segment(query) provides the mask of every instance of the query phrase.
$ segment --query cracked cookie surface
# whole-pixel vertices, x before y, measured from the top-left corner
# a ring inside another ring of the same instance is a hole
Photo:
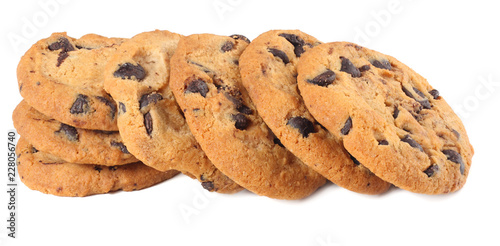
[[[116,123],[116,106],[113,100],[103,89],[103,70],[107,60],[124,39],[116,38],[108,38],[94,34],[89,34],[77,39],[68,36],[64,33],[54,33],[50,37],[40,40],[31,47],[21,59],[17,70],[17,74],[20,93],[27,103],[42,113],[63,123],[80,128],[113,131],[118,130]]]
[[[296,67],[302,55],[308,50],[321,43],[315,38],[298,30],[273,30],[262,34],[250,43],[241,56],[239,64],[243,83],[256,107],[259,114],[285,147],[313,169],[331,181],[340,186],[356,192],[368,194],[379,194],[386,191],[391,185],[377,177],[365,167],[354,162],[335,137],[321,126],[308,111],[298,90],[296,77],[297,73]]]
[[[302,56],[298,66],[298,85],[307,107],[314,117],[340,140],[348,152],[357,160],[383,179],[401,188],[420,193],[433,194],[448,193],[458,190],[465,184],[474,151],[470,143],[462,122],[436,90],[421,76],[394,58],[352,43],[337,42],[318,45]]]
[[[309,195],[325,183],[325,179],[307,166],[282,146],[272,132],[263,121],[258,114],[241,82],[238,65],[240,55],[249,43],[248,39],[240,35],[234,35],[227,37],[207,34],[189,36],[181,39],[172,60],[172,76],[170,85],[179,104],[183,111],[190,128],[196,138],[207,155],[218,168],[236,182],[247,189],[257,194],[280,199],[299,199]]]
[[[156,30],[139,34],[123,43],[117,51],[110,59],[106,67],[105,89],[110,93],[118,105],[118,128],[124,142],[130,152],[145,164],[159,170],[164,171],[174,169],[200,181],[204,189],[224,193],[234,193],[243,189],[216,168],[207,157],[191,133],[182,113],[169,87],[170,73],[170,59],[176,48],[181,35],[165,31]]]

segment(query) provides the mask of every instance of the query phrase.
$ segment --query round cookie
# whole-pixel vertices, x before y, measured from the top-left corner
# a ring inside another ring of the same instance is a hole
[[[258,115],[246,91],[241,83],[238,65],[240,55],[247,46],[249,41],[241,35],[234,35],[230,37],[219,36],[208,34],[186,36],[181,40],[175,53],[171,60],[172,72],[170,85],[179,104],[182,109],[191,130],[207,155],[218,168],[236,182],[247,189],[257,194],[279,199],[299,199],[309,195],[325,183],[326,179],[305,165],[291,153],[285,149]]]
[[[298,91],[296,78],[297,74],[296,66],[302,54],[320,43],[317,39],[298,30],[273,30],[262,34],[250,43],[241,56],[239,64],[243,83],[257,109],[259,114],[285,147],[310,167],[331,181],[340,186],[356,192],[368,194],[379,194],[386,191],[391,185],[377,177],[365,167],[354,161],[333,135],[319,125],[307,109]]]
[[[139,34],[123,43],[107,64],[105,78],[105,89],[111,94],[118,105],[118,127],[123,140],[129,151],[145,164],[161,171],[174,169],[200,181],[205,189],[222,193],[233,193],[243,189],[217,169],[206,156],[190,131],[169,87],[170,59],[181,36],[167,31],[156,30]]]
[[[13,123],[19,134],[33,145],[36,149],[59,157],[67,162],[83,164],[89,163],[110,166],[121,165],[138,161],[134,156],[129,153],[118,132],[109,132],[97,130],[92,130],[76,128],[59,122],[44,115],[37,111],[23,100],[19,104],[13,112]]]
[[[72,38],[63,33],[54,33],[49,37],[39,41],[31,47],[21,59],[17,69],[17,74],[20,93],[27,103],[42,113],[65,124],[80,128],[113,131],[117,131],[116,120],[116,105],[112,99],[103,89],[103,71],[107,60],[124,39],[114,38],[108,38],[93,34],[89,34],[77,39]]]
[[[350,154],[381,178],[401,188],[417,193],[436,194],[452,192],[458,190],[465,184],[474,150],[470,144],[464,127],[459,119],[437,90],[433,89],[424,78],[394,58],[354,44],[345,42],[338,42],[319,45],[304,54],[299,62],[298,69],[298,83],[300,91],[309,110],[316,119],[339,139]]]
[[[69,163],[53,155],[40,151],[35,148],[25,138],[19,138],[16,149],[17,159],[17,169],[22,182],[31,189],[45,193],[60,196],[76,196],[81,197],[96,194],[101,194],[119,190],[128,191],[138,190],[146,188],[171,178],[177,174],[177,171],[160,172],[139,162],[120,166],[83,165],[79,164]]]

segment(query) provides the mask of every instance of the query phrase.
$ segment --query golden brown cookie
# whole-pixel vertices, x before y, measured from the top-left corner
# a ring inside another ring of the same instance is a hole
[[[110,132],[106,131],[82,129],[73,127],[57,121],[46,116],[37,111],[23,100],[16,108],[13,113],[13,123],[19,134],[33,145],[38,150],[55,155],[68,162],[83,164],[89,163],[110,166],[121,165],[138,161],[134,156],[129,153],[118,132]]]
[[[54,33],[50,37],[40,40],[31,47],[21,59],[17,70],[17,74],[20,93],[27,103],[42,113],[65,124],[80,128],[113,131],[118,130],[116,123],[116,105],[112,99],[103,89],[103,71],[107,60],[124,39],[114,38],[108,38],[93,34],[89,34],[77,39],[72,38],[63,33]]]
[[[465,184],[474,150],[470,144],[463,124],[443,98],[424,78],[394,58],[354,44],[345,42],[339,42],[319,45],[304,54],[299,62],[298,69],[298,85],[307,107],[314,117],[340,140],[349,153],[379,177],[401,188],[420,193],[435,194],[452,192],[459,189]]]
[[[224,173],[240,185],[257,194],[280,199],[299,199],[309,195],[325,183],[326,179],[305,165],[301,161],[279,144],[276,138],[257,113],[246,91],[241,83],[238,65],[240,55],[248,44],[248,40],[239,34],[228,37],[206,34],[187,36],[181,40],[171,62],[172,72],[170,86],[185,116],[191,130],[210,160]]]
[[[23,183],[31,189],[45,193],[60,196],[87,196],[95,194],[101,194],[119,190],[130,191],[144,189],[168,179],[176,175],[177,171],[160,172],[139,162],[120,166],[83,165],[79,164],[69,163],[55,156],[38,150],[31,145],[24,138],[20,138],[17,144],[16,151],[18,164],[17,167],[20,178]]]
[[[365,167],[354,161],[334,136],[317,123],[307,109],[302,98],[299,93],[296,80],[297,72],[296,67],[302,54],[320,43],[316,38],[297,30],[273,30],[262,34],[250,43],[241,56],[239,64],[241,70],[242,82],[249,94],[257,109],[259,114],[285,147],[310,167],[331,181],[340,186],[356,192],[368,194],[379,194],[386,191],[391,185],[377,177]]]
[[[161,171],[174,169],[200,181],[205,189],[222,193],[233,193],[243,189],[217,169],[206,156],[190,131],[169,87],[170,71],[170,58],[174,52],[181,35],[165,31],[156,30],[139,34],[123,43],[117,51],[110,59],[106,67],[105,78],[105,88],[112,96],[119,106],[118,117],[118,128],[125,144],[130,152],[145,164]]]

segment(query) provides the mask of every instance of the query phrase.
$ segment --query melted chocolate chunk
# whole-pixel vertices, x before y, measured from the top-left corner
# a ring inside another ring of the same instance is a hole
[[[279,36],[283,37],[294,46],[294,52],[297,57],[300,57],[302,53],[303,53],[305,52],[304,47],[305,43],[303,39],[298,36],[294,34],[281,33],[283,34],[279,34]]]
[[[60,52],[58,58],[57,57],[57,62],[56,67],[59,67],[69,55],[67,52]]]
[[[308,83],[314,84],[319,86],[326,87],[331,84],[332,84],[336,77],[336,74],[332,71],[328,69],[326,71],[312,79],[313,80],[307,80]]]
[[[299,117],[293,117],[288,120],[287,125],[288,125],[294,128],[298,129],[299,133],[301,134],[303,138],[307,138],[310,133],[316,133],[313,122],[303,117],[297,116]]]
[[[48,48],[51,51],[53,51],[61,49],[61,52],[65,53],[70,51],[74,51],[75,49],[68,39],[64,37],[60,37],[59,40],[49,45]]]
[[[358,68],[355,67],[350,60],[344,57],[340,57],[341,61],[341,67],[340,71],[342,71],[348,73],[353,77],[360,77],[361,75],[361,73]]]
[[[78,94],[77,98],[70,108],[70,113],[73,114],[77,114],[86,113],[88,112],[90,107],[89,106],[88,96],[80,94]]]
[[[144,125],[146,129],[147,134],[151,136],[151,134],[153,130],[153,122],[152,117],[149,111],[148,113],[144,114]]]
[[[204,181],[206,182],[202,182],[201,184],[203,188],[209,191],[213,191],[215,187],[214,186],[213,182],[209,181]]]
[[[73,141],[78,141],[79,139],[79,135],[77,130],[75,127],[62,123],[61,122],[60,129],[54,133],[64,133],[68,140]]]
[[[105,97],[100,96],[96,96],[96,98],[110,108],[110,115],[113,120],[116,114],[117,109],[116,105],[113,101],[108,99]]]
[[[438,99],[440,97],[439,92],[438,90],[434,89],[430,91],[428,91],[430,92],[428,93],[432,95],[434,99]]]
[[[431,105],[427,98],[426,97],[424,93],[417,89],[418,88],[413,87],[413,89],[415,92],[416,93],[422,98],[424,99],[422,100],[417,100],[423,107],[423,108],[427,109],[431,109]]]
[[[407,89],[403,86],[402,85],[402,90],[405,94],[407,96],[415,100],[415,98],[413,94]]]
[[[465,165],[461,156],[458,152],[455,151],[450,149],[447,149],[442,151],[442,153],[446,155],[448,160],[449,160],[460,165],[460,170],[461,174],[464,174]]]
[[[126,106],[121,102],[119,102],[119,113],[122,114],[126,112]]]
[[[227,52],[233,49],[234,44],[230,41],[225,42],[222,46],[221,49],[222,52]]]
[[[195,93],[199,93],[201,96],[206,97],[207,92],[208,94],[209,89],[205,81],[204,81],[200,79],[195,79],[189,83],[185,90],[185,94],[186,92]]]
[[[111,141],[110,144],[111,146],[119,148],[122,152],[126,154],[130,154],[130,153],[125,145],[121,142]]]
[[[386,140],[381,140],[377,142],[379,143],[377,144],[382,145],[389,145],[389,142]]]
[[[232,34],[234,35],[230,35],[230,37],[236,40],[243,40],[245,42],[250,43],[251,41],[246,37],[242,35],[238,34]]]
[[[249,126],[250,122],[250,121],[244,114],[240,113],[232,115],[232,118],[235,122],[235,128],[240,130],[244,130]]]
[[[344,126],[340,131],[342,135],[348,135],[348,134],[350,131],[352,127],[352,120],[350,116],[346,121]]]
[[[419,143],[418,143],[413,139],[412,139],[410,135],[406,135],[400,140],[402,141],[409,144],[412,147],[418,149],[423,152],[423,149]]]
[[[360,72],[364,72],[370,70],[371,66],[369,65],[364,65],[360,67],[359,70]]]
[[[392,68],[392,67],[389,61],[387,60],[383,60],[381,61],[377,60],[373,60],[372,59],[371,64],[374,66],[381,69],[391,70]]]
[[[31,149],[31,153],[33,154],[39,152],[36,148],[32,146]],[[19,157],[19,156],[18,155],[18,157]]]
[[[281,59],[285,65],[289,63],[290,62],[288,57],[285,52],[282,51],[274,48],[268,48],[268,51],[275,57],[277,57]]]
[[[424,172],[428,177],[432,177],[435,173],[439,171],[439,166],[435,164],[433,164],[427,168]]]
[[[142,109],[152,103],[156,103],[155,104],[159,101],[163,99],[162,95],[154,92],[152,93],[143,95],[139,101],[140,109]]]
[[[394,109],[393,113],[393,117],[395,120],[398,116],[400,111],[399,110],[397,106],[395,106]]]
[[[144,79],[146,75],[146,71],[144,69],[140,64],[134,65],[130,63],[123,63],[125,64],[120,64],[118,69],[113,73],[113,76],[117,78],[132,80],[134,78],[138,81],[140,82]]]

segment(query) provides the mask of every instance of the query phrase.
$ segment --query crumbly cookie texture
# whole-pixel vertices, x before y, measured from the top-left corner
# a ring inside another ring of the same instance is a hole
[[[170,85],[177,101],[182,109],[191,130],[210,160],[224,173],[240,185],[257,194],[280,199],[299,199],[309,195],[325,183],[326,179],[305,165],[301,161],[279,144],[278,140],[260,117],[242,84],[238,66],[240,55],[249,43],[248,39],[240,35],[234,35],[227,37],[208,34],[186,36],[181,40],[171,62],[172,72]]]
[[[115,52],[116,48],[125,39],[115,38],[108,38],[93,34],[89,34],[77,39],[68,36],[64,33],[54,33],[50,37],[40,40],[31,47],[21,59],[17,71],[19,90],[26,102],[42,113],[65,124],[80,128],[113,131],[118,130],[116,123],[116,115],[117,107],[113,100],[103,89],[103,72],[107,59]]]
[[[46,116],[37,111],[32,107],[28,105],[25,101],[21,101],[13,113],[13,123],[19,134],[25,138],[38,150],[52,154],[61,158],[68,162],[83,164],[89,163],[110,166],[121,165],[138,161],[127,149],[122,140],[118,132],[112,132],[96,130],[91,130],[76,128],[57,121]]]
[[[462,123],[440,94],[421,76],[394,58],[345,41],[318,45],[302,56],[298,66],[298,83],[300,91],[309,110],[318,121],[339,139],[350,154],[379,177],[401,188],[414,192],[430,194],[448,193],[458,190],[465,184],[474,152]]]
[[[377,177],[365,167],[352,159],[334,136],[317,123],[307,109],[297,87],[297,72],[296,68],[301,56],[313,47],[321,43],[315,38],[298,30],[273,30],[262,34],[250,43],[241,56],[239,64],[242,78],[242,82],[248,92],[260,115],[284,146],[310,167],[336,184],[352,191],[368,194],[379,194],[386,191],[391,185]]]
[[[170,59],[176,48],[181,35],[165,31],[156,30],[139,34],[123,43],[114,55],[109,60],[105,70],[105,88],[112,96],[118,105],[118,127],[123,140],[129,151],[145,164],[161,171],[174,169],[199,180],[205,189],[222,193],[233,193],[243,189],[216,168],[207,157],[191,133],[182,113],[169,87],[170,71]]]
[[[146,188],[171,178],[177,174],[177,171],[160,172],[139,162],[118,166],[88,165],[69,163],[53,155],[38,150],[25,139],[20,137],[17,144],[16,153],[18,157],[17,169],[21,180],[30,189],[37,190],[44,193],[59,196],[72,196],[81,197],[96,194],[101,194],[119,190],[128,191],[138,190]]]

